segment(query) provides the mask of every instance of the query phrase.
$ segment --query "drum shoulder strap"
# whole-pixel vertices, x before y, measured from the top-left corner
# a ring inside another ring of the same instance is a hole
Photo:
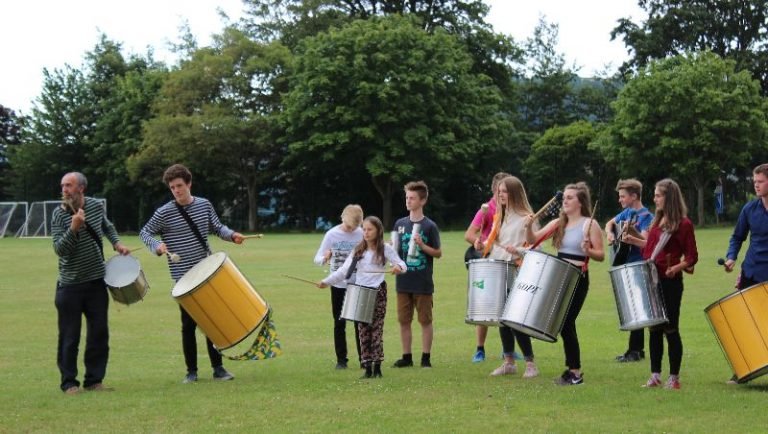
[[[178,211],[187,223],[193,233],[202,247],[204,251],[210,254],[211,252],[207,242],[203,237],[197,227],[194,223],[191,218],[181,205],[176,202],[174,202]]]

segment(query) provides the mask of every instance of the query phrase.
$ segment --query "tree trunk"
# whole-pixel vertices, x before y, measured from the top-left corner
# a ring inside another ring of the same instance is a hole
[[[704,187],[702,183],[697,183],[696,187],[697,197],[697,226],[701,227],[705,224],[704,205],[704,196],[705,191]]]
[[[372,176],[372,181],[376,189],[379,193],[382,199],[382,221],[385,231],[387,231],[391,229],[393,223],[392,218],[392,194],[394,186],[390,176],[385,175],[380,176]]]

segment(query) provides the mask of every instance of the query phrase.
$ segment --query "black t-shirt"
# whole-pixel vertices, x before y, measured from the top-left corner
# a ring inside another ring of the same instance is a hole
[[[398,235],[398,255],[406,262],[408,269],[406,273],[396,276],[396,288],[397,292],[420,294],[430,294],[434,293],[433,270],[433,257],[425,253],[416,245],[416,255],[408,257],[408,250],[414,223],[420,224],[419,232],[425,244],[436,249],[440,249],[440,240],[438,227],[433,221],[426,217],[417,222],[412,222],[409,217],[404,217],[396,221],[393,229]]]

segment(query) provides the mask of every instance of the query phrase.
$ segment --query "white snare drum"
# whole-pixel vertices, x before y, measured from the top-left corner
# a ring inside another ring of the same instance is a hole
[[[576,286],[581,275],[581,270],[569,262],[540,251],[530,250],[526,252],[514,283],[509,293],[501,320],[502,324],[535,338],[549,342],[555,342],[561,330],[571,302]]]
[[[508,290],[512,287],[516,274],[516,266],[511,262],[492,259],[476,259],[468,261],[469,267],[468,279],[466,323],[471,324],[491,326],[499,326],[499,321],[503,312]]]
[[[639,261],[613,267],[609,270],[618,311],[621,330],[636,330],[662,324],[668,321],[666,316],[662,297],[657,284],[658,280],[656,267],[652,261]]]
[[[347,286],[340,317],[342,319],[370,324],[372,321],[375,308],[376,300],[379,291],[375,288],[366,287],[353,284],[348,284]]]
[[[115,301],[122,304],[129,305],[137,302],[143,299],[147,294],[149,287],[138,260],[131,256],[118,255],[109,259],[105,265],[105,274],[104,281],[112,296]]]

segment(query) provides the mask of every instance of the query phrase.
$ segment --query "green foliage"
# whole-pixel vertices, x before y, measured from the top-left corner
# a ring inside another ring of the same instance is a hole
[[[766,115],[764,99],[760,96],[758,83],[745,71],[735,72],[733,62],[722,59],[713,53],[706,52],[683,55],[652,63],[641,71],[623,88],[614,104],[615,117],[599,145],[604,159],[620,168],[622,174],[651,178],[671,176],[701,192],[709,182],[718,178],[721,170],[744,165],[752,152],[765,152]],[[703,221],[703,204],[699,201],[699,223]],[[638,164],[651,161],[655,164]]]
[[[626,46],[634,51],[634,58],[624,66],[624,70],[641,68],[652,61],[693,51],[711,51],[721,56],[735,61],[737,71],[747,70],[761,83],[763,94],[768,90],[768,3],[764,0],[730,1],[690,0],[639,0],[638,5],[648,13],[639,26],[627,18],[621,19],[611,34],[611,38],[622,37]]]
[[[393,185],[413,176],[431,178],[473,169],[476,156],[497,144],[497,134],[508,126],[499,110],[500,94],[487,77],[471,72],[472,61],[454,37],[440,30],[428,35],[407,18],[388,17],[355,22],[343,28],[305,40],[296,59],[290,93],[286,96],[283,120],[290,152],[287,166],[300,173],[315,165],[364,165],[385,203],[385,219]]]
[[[137,180],[149,173],[148,179],[156,180],[167,165],[177,162],[187,163],[220,191],[231,192],[222,199],[246,202],[248,209],[248,229],[256,229],[257,203],[259,189],[263,182],[275,174],[269,168],[274,166],[279,149],[275,138],[277,134],[275,117],[280,105],[280,97],[284,84],[284,75],[291,54],[279,43],[262,44],[252,41],[238,29],[230,27],[217,37],[215,46],[199,49],[176,70],[170,72],[154,102],[154,117],[144,124],[144,140],[140,152],[130,158],[130,173]],[[242,188],[239,197],[230,193],[237,188]]]

